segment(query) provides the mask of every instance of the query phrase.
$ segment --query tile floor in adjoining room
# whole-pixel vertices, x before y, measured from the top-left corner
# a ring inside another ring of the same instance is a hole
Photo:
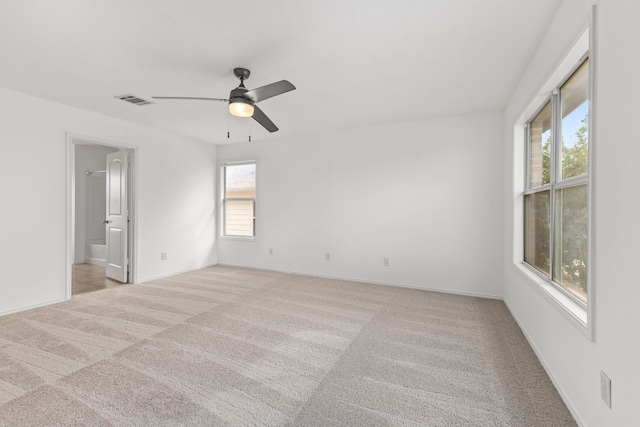
[[[89,264],[74,264],[72,270],[72,295],[76,295],[93,291],[119,286],[124,284],[106,277],[104,266]]]

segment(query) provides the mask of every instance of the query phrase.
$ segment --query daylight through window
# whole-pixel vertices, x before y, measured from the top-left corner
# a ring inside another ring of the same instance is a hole
[[[242,163],[227,163],[222,165],[222,211],[223,209],[222,234],[225,236],[248,237],[255,237],[256,174],[256,162],[244,162]]]
[[[587,304],[588,252],[589,245],[588,226],[589,217],[588,206],[589,123],[589,60],[585,59],[564,83],[556,89],[551,97],[538,113],[526,124],[527,134],[527,187],[524,193],[524,261],[573,298]]]

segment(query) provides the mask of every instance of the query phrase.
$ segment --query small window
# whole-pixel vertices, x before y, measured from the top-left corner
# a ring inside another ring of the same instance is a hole
[[[552,96],[539,112],[526,124],[527,134],[527,187],[524,193],[524,261],[572,298],[586,305],[587,297],[589,246],[588,178],[589,150],[589,61],[587,57],[565,82],[554,90]]]
[[[225,163],[221,166],[222,196],[222,235],[234,237],[255,237],[256,201],[256,161],[251,162]]]

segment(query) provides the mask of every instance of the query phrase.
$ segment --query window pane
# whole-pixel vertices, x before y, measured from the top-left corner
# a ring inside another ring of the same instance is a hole
[[[550,191],[543,191],[525,196],[524,207],[525,214],[524,223],[524,258],[525,262],[538,269],[548,277],[549,275],[549,254],[550,232]]]
[[[229,165],[225,166],[225,198],[254,198],[256,193],[256,163],[251,164]]]
[[[588,120],[589,98],[589,77],[588,60],[586,60],[574,73],[560,89],[562,139],[561,172],[561,179],[587,174],[588,168]]]
[[[247,201],[227,200],[225,203],[225,235],[232,236],[254,236],[254,201]]]
[[[587,185],[578,186],[555,190],[556,202],[554,253],[554,280],[585,303],[587,298],[587,271],[588,231],[587,194]]]
[[[528,178],[529,188],[532,188],[550,183],[550,169],[551,121],[551,102],[548,102],[535,118],[530,122],[529,131],[529,176]]]

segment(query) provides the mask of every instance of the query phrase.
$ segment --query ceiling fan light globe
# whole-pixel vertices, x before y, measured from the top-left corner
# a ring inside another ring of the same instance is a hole
[[[254,114],[254,109],[253,105],[247,103],[241,102],[233,102],[229,104],[229,110],[232,115],[240,117],[250,117]]]

